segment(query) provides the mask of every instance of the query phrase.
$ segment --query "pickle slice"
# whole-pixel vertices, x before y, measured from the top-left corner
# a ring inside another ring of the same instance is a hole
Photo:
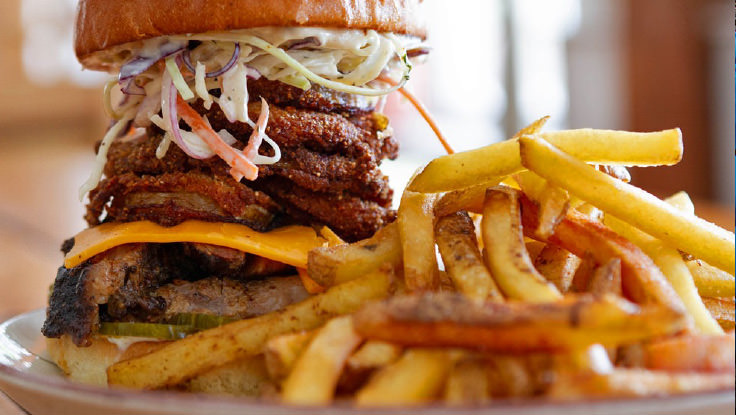
[[[104,322],[100,324],[99,334],[111,336],[124,336],[153,338],[167,340],[173,340],[182,339],[191,334],[200,331],[193,327],[185,325],[165,324],[126,322]]]
[[[205,330],[221,326],[230,322],[235,321],[235,319],[223,316],[198,313],[179,313],[168,319],[168,323],[175,325],[188,326],[192,327],[197,330]]]

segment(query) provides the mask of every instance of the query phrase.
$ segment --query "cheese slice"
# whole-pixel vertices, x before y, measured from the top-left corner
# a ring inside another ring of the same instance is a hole
[[[218,222],[206,222],[191,220],[172,227],[164,227],[148,221],[121,223],[108,223],[84,230],[74,237],[74,246],[65,257],[64,267],[69,268],[75,267],[93,256],[120,245],[131,243],[156,243],[193,242],[211,244],[240,250],[300,268],[306,268],[308,252],[313,248],[325,246],[326,240],[318,236],[311,227],[299,226],[287,226],[263,233],[255,231],[244,225]]]

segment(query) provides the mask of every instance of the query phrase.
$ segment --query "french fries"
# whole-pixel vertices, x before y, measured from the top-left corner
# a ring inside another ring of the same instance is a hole
[[[404,191],[398,211],[397,221],[403,254],[404,279],[407,289],[412,291],[419,290],[436,290],[439,286],[439,274],[434,239],[434,205],[437,199],[436,195],[427,194]]]
[[[503,301],[503,298],[491,276],[484,264],[477,244],[473,222],[466,212],[458,212],[439,219],[435,231],[436,239],[439,250],[448,273],[458,291],[473,299],[482,300],[491,299],[495,301]]]
[[[474,358],[469,359],[460,359],[454,364],[447,377],[444,389],[444,399],[447,405],[452,406],[475,405],[485,404],[491,400],[489,380],[487,373],[489,370],[484,359]]]
[[[643,190],[622,182],[600,172],[543,140],[527,136],[519,138],[522,163],[528,168],[557,186],[564,188],[576,196],[629,223],[647,233],[726,271],[733,272],[735,264],[735,253],[734,234],[693,215],[686,214]]]
[[[699,332],[709,334],[722,334],[723,330],[705,307],[694,283],[691,273],[677,250],[666,245],[662,242],[640,231],[610,215],[606,215],[604,223],[621,235],[638,245],[655,263],[670,282],[682,301],[689,314],[693,319],[695,326]]]
[[[461,210],[480,214],[483,210],[483,206],[485,198],[486,189],[496,185],[500,182],[497,180],[446,193],[437,202],[435,208],[435,215],[437,218],[449,215]]]
[[[594,272],[589,282],[588,291],[595,295],[601,295],[609,293],[621,296],[622,291],[621,276],[621,262],[619,258],[614,258],[607,263],[597,268]]]
[[[509,298],[537,302],[548,302],[560,299],[561,295],[554,285],[545,280],[533,267],[524,243],[517,191],[499,186],[487,190],[482,223],[482,230],[484,245],[487,251],[487,265],[502,292]]]
[[[733,297],[729,298],[723,298],[703,297],[703,303],[711,314],[718,322],[724,330],[733,330],[736,325],[735,311],[736,305]]]
[[[402,262],[401,247],[398,228],[396,224],[390,224],[380,230],[372,237],[353,244],[313,249],[308,255],[308,273],[310,278],[322,287],[329,287],[349,281],[371,272],[387,264],[395,269],[399,268]]]
[[[734,297],[736,294],[736,283],[733,275],[714,267],[701,260],[691,260],[686,263],[692,275],[695,284],[700,295],[707,297]]]
[[[271,338],[266,344],[264,352],[266,367],[271,378],[277,381],[283,380],[290,372],[298,358],[314,336],[315,331],[307,331],[305,332],[290,333]]]
[[[387,341],[408,346],[435,347],[458,347],[508,353],[553,352],[576,350],[597,343],[609,346],[629,343],[674,333],[686,327],[681,315],[658,305],[642,307],[611,295],[599,297],[583,296],[550,303],[492,303],[478,304],[458,294],[446,293],[427,293],[423,295],[395,297],[379,303],[368,304],[353,316],[356,332],[367,338]]]
[[[675,129],[649,133],[636,133],[616,131],[582,129],[541,133],[539,136],[572,155],[588,163],[615,165],[630,165],[647,166],[676,164],[682,158],[682,141],[680,129]],[[496,143],[477,149],[436,158],[425,167],[422,172],[415,177],[408,187],[410,191],[430,193],[444,192],[466,188],[480,183],[491,182],[521,171],[525,168],[521,164],[518,138]]]
[[[356,406],[411,406],[427,403],[438,396],[445,381],[446,376],[450,369],[452,362],[450,353],[446,350],[418,349],[409,349],[395,362],[385,367],[373,375],[367,384],[356,393]]]
[[[614,258],[621,259],[622,283],[623,292],[626,297],[643,304],[656,303],[666,306],[676,313],[685,314],[685,309],[681,300],[664,276],[649,257],[633,244],[600,223],[589,220],[583,215],[571,209],[565,219],[561,221],[550,238],[550,242],[561,246],[580,257],[591,255],[600,264],[604,264]],[[524,227],[534,228],[536,223],[536,205],[527,198],[521,197]]]
[[[541,239],[546,239],[553,233],[556,226],[564,217],[569,207],[569,196],[566,191],[551,185],[546,181],[532,172],[526,171],[514,175],[515,180],[519,185],[522,191],[539,205],[539,215],[538,226],[534,233]]]
[[[599,374],[593,373],[571,374],[558,377],[548,394],[554,400],[573,400],[597,398],[615,398],[656,396],[708,391],[733,390],[735,381],[733,374],[672,373],[652,371],[640,369],[622,369],[618,368],[609,374]]]
[[[653,342],[644,346],[644,360],[646,367],[657,370],[695,372],[716,372],[733,373],[736,369],[736,347],[733,334],[729,335],[684,335],[668,339]]]
[[[383,269],[363,277],[328,289],[325,293],[316,295],[282,310],[246,320],[237,321],[220,327],[197,333],[186,338],[172,343],[157,351],[147,355],[118,363],[108,368],[108,380],[110,384],[142,389],[154,389],[176,385],[198,374],[231,361],[247,356],[261,353],[269,338],[286,333],[316,328],[334,316],[354,312],[365,302],[385,297],[391,289],[393,278],[392,272]]]
[[[570,289],[576,271],[580,265],[582,260],[578,257],[561,247],[553,244],[547,244],[540,252],[534,261],[534,266],[540,274],[542,274],[546,279],[554,284],[560,292],[565,293]]]
[[[334,396],[335,388],[343,366],[349,355],[358,345],[362,339],[353,330],[351,316],[342,316],[331,320],[317,332],[312,340],[298,359],[289,375],[283,383],[282,399],[285,403],[304,405],[324,405],[330,403]]]

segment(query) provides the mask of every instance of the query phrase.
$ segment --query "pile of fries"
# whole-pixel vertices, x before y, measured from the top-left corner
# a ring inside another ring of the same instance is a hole
[[[532,124],[507,141],[433,160],[415,176],[402,196],[397,220],[369,239],[348,245],[333,237],[331,246],[311,250],[308,268],[299,272],[313,296],[284,310],[195,334],[147,355],[112,365],[107,373],[111,384],[148,389],[176,387],[203,373],[251,357],[265,360],[267,380],[280,402],[298,405],[326,405],[338,399],[359,406],[395,406],[428,404],[473,405],[489,403],[497,399],[541,397],[556,400],[644,396],[734,389],[734,234],[695,216],[692,203],[684,192],[662,200],[630,184],[626,166],[674,165],[682,158],[682,141],[679,129],[648,133],[599,130],[541,131],[546,118]]]

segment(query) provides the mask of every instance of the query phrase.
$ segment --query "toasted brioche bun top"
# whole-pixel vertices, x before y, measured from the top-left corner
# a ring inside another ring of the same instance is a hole
[[[80,62],[86,65],[91,54],[128,43],[162,36],[234,30],[268,26],[287,27],[297,26],[354,29],[370,29],[426,38],[425,24],[420,12],[421,0],[124,0],[80,0],[77,12],[75,39],[75,50]]]

